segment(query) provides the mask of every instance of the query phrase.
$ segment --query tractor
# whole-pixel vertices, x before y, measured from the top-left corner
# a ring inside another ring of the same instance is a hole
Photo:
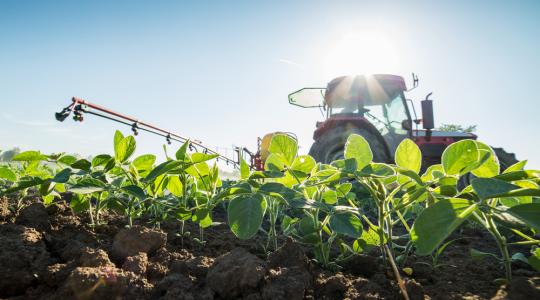
[[[403,77],[394,75],[382,74],[375,75],[343,76],[334,79],[328,83],[326,88],[304,88],[289,94],[288,99],[290,104],[304,108],[319,108],[325,116],[325,121],[317,122],[313,137],[314,142],[310,149],[309,153],[318,162],[327,163],[344,158],[344,147],[349,135],[358,134],[364,137],[370,145],[373,153],[374,161],[386,163],[393,162],[396,148],[403,139],[410,138],[418,145],[423,154],[422,168],[425,170],[430,165],[440,163],[442,153],[448,145],[460,140],[477,138],[476,134],[461,132],[446,132],[434,130],[433,102],[430,98],[431,92],[421,102],[422,114],[421,119],[417,117],[413,102],[405,97],[405,93],[410,91],[418,86],[418,78],[413,73],[413,89],[407,90]],[[514,154],[507,153],[503,148],[493,148],[503,169],[517,162]],[[421,123],[423,128],[417,128]]]

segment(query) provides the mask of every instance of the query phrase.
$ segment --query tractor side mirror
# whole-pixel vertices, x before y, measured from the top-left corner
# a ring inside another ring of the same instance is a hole
[[[433,105],[433,101],[428,98],[431,94],[431,93],[426,96],[426,99],[421,101],[422,113],[422,118],[423,128],[427,130],[430,130],[434,128],[434,122]]]
[[[412,130],[412,121],[407,119],[408,120],[403,120],[402,123],[402,128],[407,131]]]

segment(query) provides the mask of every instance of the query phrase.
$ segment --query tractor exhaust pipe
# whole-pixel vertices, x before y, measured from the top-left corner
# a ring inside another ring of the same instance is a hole
[[[421,101],[422,113],[422,121],[423,127],[426,131],[426,139],[428,142],[431,138],[432,129],[434,129],[434,120],[433,105],[433,101],[428,98],[433,94],[429,93],[424,100]]]

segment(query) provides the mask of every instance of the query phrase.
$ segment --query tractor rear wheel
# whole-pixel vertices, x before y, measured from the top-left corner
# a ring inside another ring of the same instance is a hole
[[[493,148],[497,157],[499,161],[501,173],[503,171],[512,165],[518,162],[514,153],[510,153],[506,152],[503,148]]]
[[[343,159],[344,157],[344,146],[350,134],[357,134],[363,136],[369,144],[373,154],[373,160],[376,162],[387,162],[390,160],[388,156],[384,145],[377,136],[364,128],[339,126],[324,133],[312,146],[309,153],[316,161],[328,164],[336,160]]]

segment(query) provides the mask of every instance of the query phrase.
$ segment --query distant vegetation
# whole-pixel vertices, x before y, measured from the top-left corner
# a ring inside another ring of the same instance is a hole
[[[447,132],[459,132],[472,133],[476,131],[477,129],[477,125],[473,125],[465,126],[454,124],[443,124],[436,130]]]

